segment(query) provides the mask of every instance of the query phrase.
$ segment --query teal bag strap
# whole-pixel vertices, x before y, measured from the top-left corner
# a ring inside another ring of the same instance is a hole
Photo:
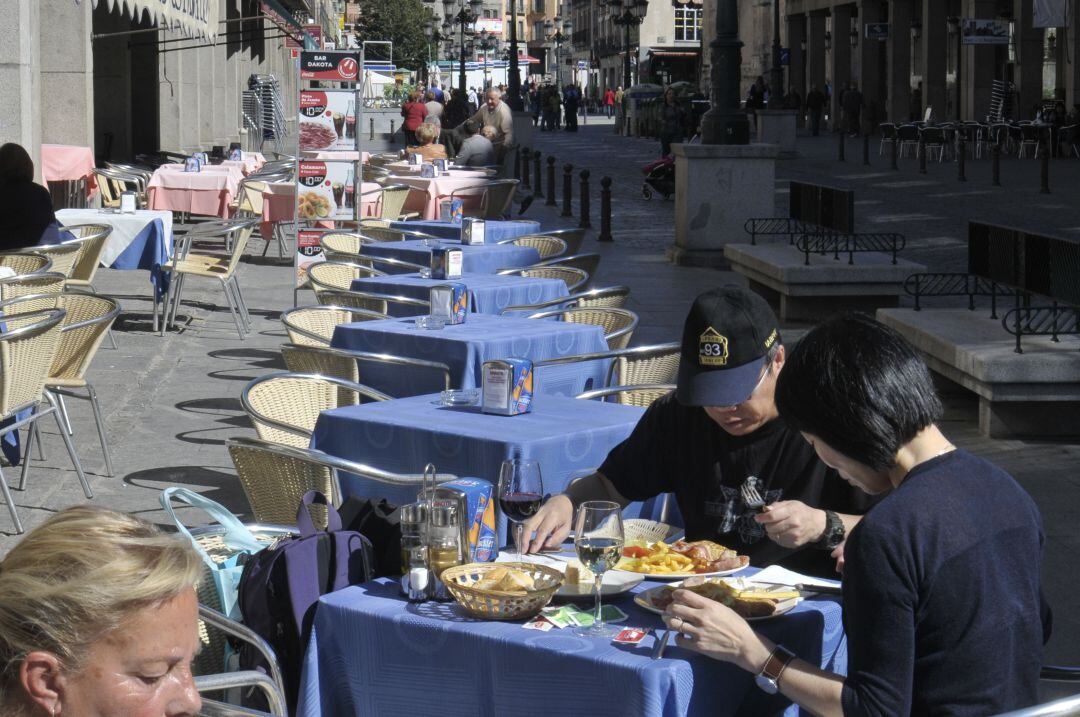
[[[173,499],[201,509],[208,514],[225,529],[222,539],[225,544],[235,550],[258,552],[264,547],[244,524],[226,508],[219,503],[186,488],[178,487],[170,487],[163,490],[160,499],[163,508],[181,533],[189,539],[206,562],[213,566],[213,561],[191,534],[187,527],[175,513],[172,503]]]

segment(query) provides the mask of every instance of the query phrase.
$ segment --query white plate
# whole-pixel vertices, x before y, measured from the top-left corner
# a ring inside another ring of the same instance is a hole
[[[641,583],[644,578],[636,574],[629,574],[621,571],[617,572],[609,571],[604,574],[601,590],[602,599],[619,596],[629,591]],[[586,583],[565,583],[555,594],[555,599],[576,600],[586,600],[594,598],[595,594],[593,582]]]
[[[677,588],[680,583],[657,586],[644,591],[635,595],[634,602],[643,609],[658,615],[663,615],[664,611],[653,604],[652,597],[662,591]],[[770,619],[783,615],[791,611],[803,599],[799,597],[779,602],[774,613],[770,615],[764,616],[744,618],[748,621],[758,621]]]
[[[748,557],[745,564],[739,567],[727,570],[702,573],[647,573],[634,571],[616,567],[613,571],[643,576],[645,578],[656,581],[681,580],[692,577],[718,577],[731,575],[745,569],[749,564]]]

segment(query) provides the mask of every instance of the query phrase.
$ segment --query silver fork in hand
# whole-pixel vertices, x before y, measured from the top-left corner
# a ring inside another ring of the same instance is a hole
[[[740,488],[741,498],[748,508],[755,511],[760,511],[767,504],[756,487],[756,478],[750,475]]]

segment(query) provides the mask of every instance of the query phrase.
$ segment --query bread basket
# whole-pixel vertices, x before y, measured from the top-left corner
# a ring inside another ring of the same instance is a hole
[[[447,568],[440,576],[447,589],[470,615],[487,620],[516,620],[529,618],[538,614],[550,601],[562,584],[564,577],[562,572],[544,565],[524,563],[471,563],[464,565]],[[481,589],[473,586],[487,574],[498,567],[512,567],[530,575],[534,581],[535,589],[523,594]]]
[[[637,540],[653,543],[661,541],[668,542],[671,538],[680,533],[682,529],[665,523],[640,518],[624,520],[624,537],[626,541]]]

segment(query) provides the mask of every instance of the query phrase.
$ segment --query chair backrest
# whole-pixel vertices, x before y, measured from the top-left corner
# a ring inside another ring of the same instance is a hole
[[[390,176],[390,171],[382,167],[374,166],[370,164],[363,164],[361,167],[361,173],[362,181],[366,181],[370,182]]]
[[[424,373],[439,373],[442,377],[444,390],[452,389],[452,374],[449,365],[442,362],[385,354],[337,349],[327,347],[286,344],[282,346],[282,353],[289,371],[318,374],[332,376],[359,383],[363,378],[363,369],[359,366],[365,363],[419,370]]]
[[[55,355],[49,370],[49,379],[83,379],[98,349],[121,310],[117,301],[107,297],[77,293],[61,294],[57,302],[58,307],[66,310]]]
[[[567,322],[591,324],[601,327],[608,345],[611,350],[626,348],[639,321],[638,316],[633,312],[626,309],[616,308],[571,308],[536,313],[528,317],[537,319],[550,318],[559,318]]]
[[[319,236],[319,240],[327,259],[333,260],[330,254],[359,255],[366,238],[362,234],[347,232],[327,232]]]
[[[308,374],[286,373],[271,374],[254,379],[243,390],[241,400],[260,438],[283,444],[304,447],[308,445],[318,417],[322,411],[346,405],[355,405],[364,399],[387,400],[388,396],[366,386],[331,377]]]
[[[100,224],[82,224],[63,227],[61,230],[75,237],[64,244],[79,245],[79,251],[69,277],[71,279],[87,283],[92,282],[98,268],[102,254],[112,230],[112,226]]]
[[[423,265],[398,259],[387,257],[380,257],[364,255],[360,255],[350,260],[354,263],[362,265],[385,270],[389,273],[410,273],[423,271],[429,267]]]
[[[538,232],[538,234],[546,236],[553,236],[562,239],[567,245],[566,255],[572,255],[580,253],[581,248],[585,237],[585,229],[579,228],[563,229]]]
[[[563,256],[550,260],[541,262],[533,267],[538,266],[567,266],[580,269],[587,273],[590,279],[595,278],[599,265],[601,257],[599,253],[585,253],[579,254]]]
[[[879,123],[879,129],[884,140],[896,140],[897,126],[893,123]]]
[[[491,181],[487,186],[483,202],[483,216],[488,219],[500,220],[506,215],[519,181],[515,179],[500,179]]]
[[[564,254],[567,250],[566,242],[557,237],[541,235],[526,235],[499,242],[502,244],[512,244],[516,246],[530,247],[537,250],[541,260],[551,259]]]
[[[256,178],[248,177],[240,182],[240,195],[237,209],[240,211],[246,211],[261,216],[264,208],[264,192],[266,191],[268,182]]]
[[[390,305],[394,304],[414,308],[418,314],[430,311],[430,302],[409,297],[366,292],[327,289],[316,291],[316,296],[322,305],[335,305],[387,314]]]
[[[0,309],[4,314],[5,331],[0,334],[0,416],[7,416],[19,409],[40,402],[46,378],[56,352],[60,334],[60,325],[67,313],[61,308],[35,309],[31,300],[18,298],[0,302]]]
[[[323,290],[350,290],[353,280],[364,277],[384,276],[386,273],[367,266],[347,262],[329,261],[313,263],[308,269],[308,277],[316,294]]]
[[[24,252],[12,252],[0,253],[0,266],[11,268],[17,275],[24,275],[48,272],[51,268],[52,260],[42,254],[29,251]]]
[[[533,278],[542,278],[561,279],[566,283],[568,292],[572,294],[579,291],[589,283],[590,277],[588,273],[580,269],[567,266],[537,266],[529,268],[507,272],[508,273]]]
[[[364,235],[380,242],[404,241],[406,238],[405,233],[399,230],[388,227],[378,227],[365,224],[361,227]]]
[[[613,379],[608,385],[615,386],[624,386],[650,384],[672,384],[676,383],[681,351],[681,344],[675,342],[665,344],[628,348],[618,354],[612,367]]]
[[[61,274],[66,278],[70,278],[81,250],[81,246],[76,243],[71,242],[62,244],[48,245],[42,245],[34,247],[34,252],[45,255],[51,259],[52,263],[50,271],[56,273]]]
[[[676,389],[676,384],[649,384],[643,385],[622,386],[589,391],[576,395],[578,399],[592,400],[597,399],[604,401],[611,397],[615,397],[618,403],[646,407],[656,400]]]
[[[503,314],[525,311],[534,311],[552,307],[571,308],[578,306],[585,307],[601,307],[620,308],[624,307],[630,293],[629,287],[623,286],[615,286],[590,290],[530,305],[509,306],[499,312]]]
[[[916,141],[918,138],[918,128],[913,124],[906,124],[896,127],[897,138],[901,141]]]
[[[282,313],[281,318],[291,342],[298,345],[329,346],[336,326],[356,321],[388,319],[388,315],[380,313],[331,305],[295,307]]]
[[[408,198],[411,188],[407,185],[389,185],[382,188],[381,199],[380,218],[388,220],[398,220],[403,212],[403,208]]]
[[[0,300],[8,300],[23,297],[33,298],[32,310],[49,309],[56,307],[56,298],[63,291],[67,278],[62,274],[51,272],[41,273],[0,278]],[[24,307],[24,311],[31,310]]]

